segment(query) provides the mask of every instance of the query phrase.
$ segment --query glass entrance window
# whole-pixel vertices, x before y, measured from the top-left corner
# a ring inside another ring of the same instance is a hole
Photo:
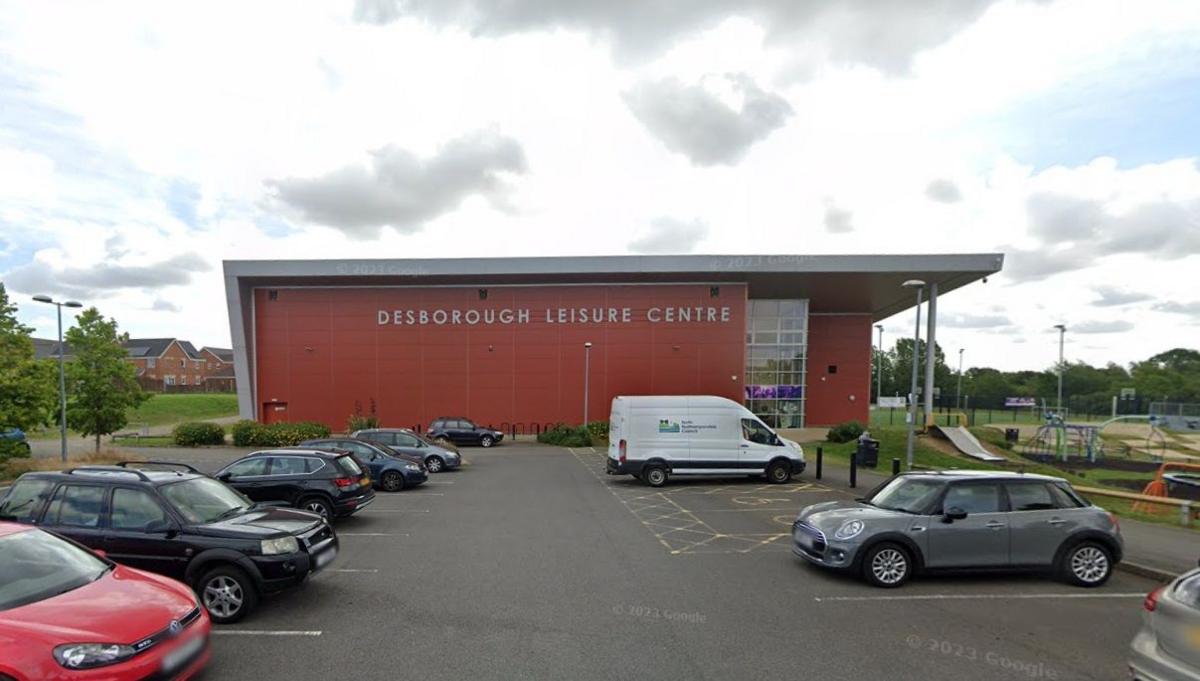
[[[764,299],[748,301],[744,398],[746,406],[772,428],[792,428],[803,427],[805,410],[806,360],[808,301],[801,299]]]

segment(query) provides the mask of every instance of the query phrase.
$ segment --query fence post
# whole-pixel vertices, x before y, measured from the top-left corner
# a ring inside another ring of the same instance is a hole
[[[1185,501],[1180,507],[1180,521],[1182,526],[1186,527],[1190,525],[1192,510],[1192,506],[1191,501]]]
[[[816,460],[815,479],[820,480],[822,477],[823,455],[823,448],[819,445],[816,450]]]

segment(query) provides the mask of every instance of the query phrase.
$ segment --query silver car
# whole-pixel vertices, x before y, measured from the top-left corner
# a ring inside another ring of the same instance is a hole
[[[882,587],[899,587],[918,571],[979,569],[1050,569],[1072,584],[1091,587],[1106,583],[1124,547],[1116,517],[1080,497],[1065,480],[1041,475],[987,471],[947,471],[903,474],[889,479],[864,498],[851,502],[824,502],[803,508],[793,524],[793,552],[813,564],[860,574],[867,582]]]
[[[437,473],[458,468],[462,462],[461,456],[454,446],[442,446],[428,441],[410,430],[401,428],[378,428],[354,431],[350,436],[382,445],[400,454],[421,457],[429,473]]]
[[[1131,677],[1139,681],[1200,681],[1200,568],[1183,574],[1168,585],[1158,588],[1147,596],[1143,604],[1143,626],[1132,641],[1129,665]]]

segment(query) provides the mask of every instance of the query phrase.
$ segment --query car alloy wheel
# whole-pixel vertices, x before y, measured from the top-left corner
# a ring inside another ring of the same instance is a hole
[[[1089,544],[1079,548],[1072,553],[1070,560],[1070,568],[1074,577],[1082,583],[1087,584],[1094,584],[1104,580],[1107,576],[1110,568],[1108,556],[1098,547]]]
[[[490,447],[494,444],[494,440],[492,436],[488,435],[484,435],[480,440],[480,446],[486,448]]]
[[[311,499],[304,502],[303,506],[303,510],[315,513],[328,520],[330,516],[330,510],[328,504],[319,499]]]
[[[908,571],[908,561],[906,557],[900,550],[888,547],[879,551],[872,557],[870,569],[875,579],[883,585],[895,585],[902,582]]]
[[[429,473],[438,473],[442,471],[444,466],[444,463],[440,457],[432,456],[425,462]]]
[[[202,597],[205,608],[212,614],[221,619],[229,619],[234,617],[243,606],[245,597],[242,587],[235,579],[225,575],[216,575],[205,584]]]
[[[395,471],[387,471],[382,475],[381,482],[384,491],[393,492],[403,489],[404,483],[403,476],[399,473]]]

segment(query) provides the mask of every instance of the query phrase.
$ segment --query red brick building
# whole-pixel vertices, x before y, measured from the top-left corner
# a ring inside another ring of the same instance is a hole
[[[225,273],[241,414],[263,420],[317,420],[339,429],[354,410],[373,403],[384,425],[420,425],[442,415],[464,415],[491,426],[525,430],[558,422],[577,423],[583,419],[585,380],[590,420],[605,419],[613,396],[649,394],[715,394],[743,401],[769,424],[780,428],[830,424],[869,416],[872,323],[910,307],[914,296],[900,285],[912,277],[938,284],[942,294],[1000,270],[1002,255],[934,256],[628,256],[624,257],[345,261],[226,261]]]
[[[123,344],[127,352],[127,360],[136,367],[139,380],[146,389],[168,392],[234,392],[236,387],[233,377],[232,351],[206,347],[198,352],[191,342],[172,338],[132,338]]]

